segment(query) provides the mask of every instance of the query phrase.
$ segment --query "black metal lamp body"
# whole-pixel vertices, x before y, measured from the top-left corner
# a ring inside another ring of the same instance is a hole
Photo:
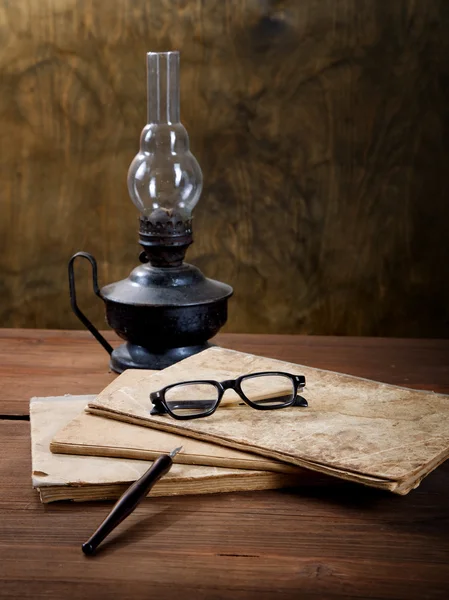
[[[198,200],[202,186],[201,169],[190,151],[187,133],[179,120],[179,54],[175,52],[164,53],[149,53],[147,57],[148,79],[148,123],[141,135],[141,148],[130,167],[128,175],[128,185],[131,197],[141,213],[139,236],[143,251],[140,256],[142,264],[134,269],[127,279],[98,288],[97,265],[93,256],[84,252],[76,253],[69,262],[69,281],[72,307],[76,315],[110,354],[110,367],[118,373],[130,368],[161,369],[207,348],[209,341],[227,321],[227,302],[234,290],[227,284],[206,278],[198,268],[183,262],[186,250],[192,242],[192,227],[191,212]],[[92,263],[94,292],[105,302],[107,322],[126,343],[114,350],[77,306],[74,270],[74,262],[79,257],[85,258]]]

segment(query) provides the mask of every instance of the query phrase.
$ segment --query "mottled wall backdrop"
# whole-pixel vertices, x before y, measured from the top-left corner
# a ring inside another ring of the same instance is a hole
[[[14,0],[0,0],[0,326],[79,328],[68,304],[66,262],[73,252],[83,249],[94,253],[99,263],[101,285],[125,277],[137,262],[137,214],[126,192],[127,167],[135,154],[146,114],[145,52],[175,49],[181,50],[182,118],[191,136],[191,145],[203,169],[206,186],[195,214],[196,241],[187,257],[208,275],[232,283],[236,292],[230,306],[229,331],[420,336],[449,336],[449,125],[449,3],[444,0],[285,0]],[[99,326],[104,323],[102,302],[93,297],[87,267],[80,267],[80,303]]]

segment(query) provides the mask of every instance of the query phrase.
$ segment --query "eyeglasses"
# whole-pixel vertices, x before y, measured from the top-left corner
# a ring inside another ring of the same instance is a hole
[[[283,408],[291,406],[308,407],[308,402],[297,393],[303,390],[306,384],[304,376],[280,372],[261,372],[241,376],[236,379],[219,382],[212,380],[196,380],[173,384],[150,394],[150,399],[153,404],[152,415],[159,415],[168,414],[175,419],[184,420],[205,417],[214,413],[221,401],[226,390],[230,389],[235,391],[244,402],[251,407],[260,410],[270,410]]]

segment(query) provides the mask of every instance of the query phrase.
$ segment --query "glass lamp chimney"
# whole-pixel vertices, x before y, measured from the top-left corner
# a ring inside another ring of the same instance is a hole
[[[188,133],[180,121],[179,52],[148,52],[147,57],[147,123],[142,132],[140,142],[140,149],[131,164],[128,173],[128,186],[130,197],[144,219],[160,223],[164,213],[178,222],[190,221],[193,209],[197,203],[201,194],[203,177],[200,166],[190,150]]]

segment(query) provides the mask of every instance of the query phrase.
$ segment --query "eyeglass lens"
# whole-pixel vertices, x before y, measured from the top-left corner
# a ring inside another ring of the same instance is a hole
[[[168,408],[177,416],[198,416],[209,411],[215,406],[218,401],[219,396],[218,389],[213,385],[205,383],[186,383],[177,385],[165,391],[165,400]]]
[[[255,404],[259,404],[270,407],[282,406],[290,402],[294,396],[294,385],[292,380],[288,377],[280,375],[260,374],[262,375],[250,375],[241,381],[241,389],[248,400]]]

